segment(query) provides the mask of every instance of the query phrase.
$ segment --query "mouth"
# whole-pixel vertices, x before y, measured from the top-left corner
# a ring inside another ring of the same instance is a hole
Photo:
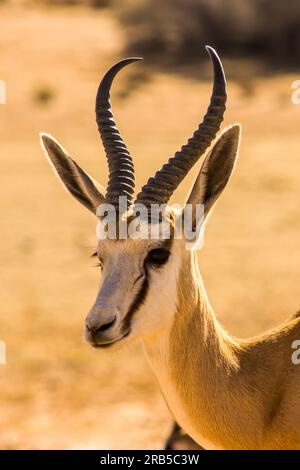
[[[130,334],[130,330],[127,331],[127,332],[120,337],[114,340],[110,341],[96,342],[95,340],[88,338],[88,341],[93,348],[100,349],[108,349],[114,345],[121,342],[124,339]]]

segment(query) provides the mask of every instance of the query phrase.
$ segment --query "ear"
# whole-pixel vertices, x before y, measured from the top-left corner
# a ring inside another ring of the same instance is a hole
[[[67,190],[81,203],[95,214],[99,205],[104,202],[104,188],[94,180],[83,170],[79,166],[55,139],[49,135],[42,133],[40,134],[42,147],[50,164],[59,178],[62,182]]]
[[[204,204],[204,218],[206,218],[210,210],[227,185],[237,160],[240,138],[241,127],[238,123],[223,132],[205,159],[186,203],[194,205],[199,204]]]

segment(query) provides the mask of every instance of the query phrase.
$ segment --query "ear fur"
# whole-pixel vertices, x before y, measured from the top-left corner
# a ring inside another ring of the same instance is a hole
[[[104,188],[84,171],[71,157],[61,145],[51,136],[44,133],[40,133],[41,145],[50,164],[66,189],[82,204],[95,214],[99,205],[104,202]]]

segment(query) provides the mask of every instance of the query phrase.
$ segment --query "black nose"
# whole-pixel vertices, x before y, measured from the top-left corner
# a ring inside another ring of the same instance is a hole
[[[103,332],[107,330],[114,325],[114,324],[116,320],[116,316],[104,317],[101,318],[99,315],[92,315],[87,317],[86,322],[86,327],[88,331],[94,333]]]

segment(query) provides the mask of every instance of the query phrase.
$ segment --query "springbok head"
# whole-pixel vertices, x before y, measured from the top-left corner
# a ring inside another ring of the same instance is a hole
[[[98,237],[96,253],[102,270],[100,288],[95,302],[86,319],[85,328],[86,339],[95,347],[112,348],[116,344],[128,343],[132,338],[141,338],[162,328],[171,322],[176,311],[177,285],[178,273],[184,263],[191,263],[192,251],[186,249],[186,244],[183,238],[173,236],[175,223],[178,216],[168,205],[170,197],[193,166],[209,147],[220,128],[225,110],[226,98],[226,80],[220,59],[215,51],[206,46],[214,68],[214,81],[210,104],[203,120],[193,135],[181,149],[144,185],[139,193],[134,197],[135,184],[133,160],[116,126],[110,104],[110,89],[115,76],[123,67],[141,59],[135,58],[126,59],[114,65],[106,74],[100,84],[96,99],[96,120],[107,158],[109,169],[109,178],[106,191],[78,165],[56,140],[47,134],[41,134],[42,146],[49,160],[65,187],[72,195],[97,216],[100,224],[104,221],[104,213],[101,209],[108,206],[115,208],[119,220],[128,225],[139,218],[139,224],[145,226],[149,234],[154,224],[162,225],[167,220],[171,227],[169,237],[120,237],[118,228],[116,237]],[[239,125],[234,125],[223,132],[205,159],[187,200],[192,210],[192,219],[196,217],[196,206],[201,205],[205,220],[212,206],[227,184],[234,166],[238,150],[240,129]],[[153,205],[163,205],[163,218],[152,220],[149,216]],[[142,214],[134,209],[141,206],[146,209],[147,217],[138,217]],[[119,206],[120,197],[127,202],[121,211]],[[196,225],[196,220],[192,220],[192,226]]]

